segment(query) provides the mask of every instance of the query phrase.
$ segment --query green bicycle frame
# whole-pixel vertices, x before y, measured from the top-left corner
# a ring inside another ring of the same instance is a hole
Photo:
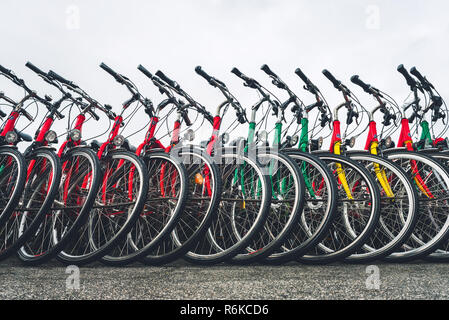
[[[280,195],[286,194],[289,188],[287,180],[284,178],[280,183],[280,176],[276,178],[277,183],[273,183],[273,174],[275,166],[275,161],[271,159],[269,169],[269,173],[271,182],[273,199],[277,199],[279,194]],[[254,141],[255,137],[256,122],[255,119],[256,114],[256,110],[252,110],[252,114],[251,119],[249,123],[249,129],[248,131],[247,142],[244,149],[245,153],[248,152],[250,145],[252,145]],[[277,148],[281,145],[282,125],[281,120],[277,120],[275,127],[275,134],[273,143],[273,147]],[[235,184],[240,177],[243,195],[246,191],[244,188],[245,182],[244,172],[245,164],[242,164],[240,170],[236,170],[234,177],[234,182]],[[257,187],[257,195],[260,195],[261,191],[261,185],[259,180]],[[250,181],[253,182],[254,176],[250,176]],[[251,194],[253,194],[254,190],[250,190]],[[280,172],[279,171],[275,174],[280,175]],[[251,187],[255,184],[251,183]]]
[[[433,142],[430,131],[429,124],[428,122],[424,120],[420,124],[422,131],[420,139],[425,141],[426,145],[432,145]],[[418,149],[421,149],[419,146]]]
[[[308,128],[309,121],[308,118],[304,117],[301,120],[301,131],[299,145],[298,147],[300,151],[305,152],[307,152],[308,146],[309,145]],[[312,198],[316,198],[316,195],[309,177],[306,163],[301,164],[301,169],[305,183],[310,195]]]

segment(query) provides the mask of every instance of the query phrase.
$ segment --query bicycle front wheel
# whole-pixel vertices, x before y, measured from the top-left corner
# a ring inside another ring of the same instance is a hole
[[[217,214],[210,227],[205,238],[200,241],[184,258],[190,262],[200,264],[215,264],[229,260],[246,248],[262,229],[267,218],[271,199],[271,184],[269,178],[255,160],[244,154],[238,153],[236,149],[229,149],[220,150],[220,156],[215,156],[221,160],[219,165],[223,189]]]
[[[271,205],[269,211],[267,219],[261,233],[252,239],[245,252],[237,255],[232,259],[233,263],[246,264],[259,261],[267,257],[281,246],[289,236],[296,226],[304,207],[305,183],[298,164],[287,155],[274,149],[260,148],[256,150],[259,164],[264,164],[265,173],[270,179],[272,191]],[[237,233],[236,237],[241,239],[241,235]],[[237,232],[237,227],[233,229]]]
[[[130,263],[137,260],[155,248],[168,237],[178,222],[186,203],[187,195],[187,174],[184,165],[167,153],[158,151],[147,154],[143,159],[147,167],[149,183],[149,187],[145,205],[132,229],[128,234],[127,237],[114,246],[113,250],[106,256],[102,257],[102,262],[109,265],[122,265]]]
[[[36,230],[47,212],[50,208],[56,195],[59,185],[61,177],[61,167],[60,160],[54,152],[50,149],[38,149],[28,154],[26,158],[28,166],[26,183],[18,206],[10,218],[0,230],[0,260],[5,259],[9,256],[17,251]]]
[[[55,257],[76,234],[79,228],[83,225],[87,218],[99,187],[102,175],[98,158],[92,150],[83,147],[79,147],[68,150],[62,157],[61,162],[62,174],[57,193],[52,206],[46,213],[44,218],[37,228],[18,251],[18,257],[25,263],[30,265],[41,264]]]
[[[350,153],[350,158],[365,166],[376,180],[378,187],[381,192],[381,214],[378,225],[373,233],[364,246],[345,260],[348,262],[357,262],[364,263],[384,258],[393,252],[405,242],[409,238],[413,231],[418,218],[419,210],[418,196],[412,183],[404,171],[393,163],[386,159],[363,152],[361,153]]]
[[[134,154],[124,150],[119,149],[110,152],[100,160],[103,172],[102,182],[95,199],[95,203],[91,208],[87,221],[77,232],[77,237],[66,246],[58,255],[58,259],[66,264],[86,264],[94,261],[104,256],[118,243],[126,236],[136,221],[144,206],[148,190],[148,177],[145,165],[141,159]]]
[[[340,260],[349,256],[360,248],[372,234],[379,220],[380,214],[380,193],[375,181],[366,169],[352,160],[345,157],[332,154],[317,154],[321,160],[325,161],[332,172],[337,183],[339,196],[338,213],[326,235],[322,241],[313,249],[299,259],[300,262],[307,263],[315,263],[319,264],[330,263]]]
[[[146,264],[151,265],[161,265],[169,263],[183,256],[203,238],[217,213],[217,209],[221,195],[222,184],[219,170],[213,159],[202,150],[191,146],[187,146],[180,148],[175,148],[170,152],[170,156],[179,160],[186,167],[187,175],[187,198],[183,209],[178,221],[169,238],[164,240],[144,258],[141,261]]]
[[[10,217],[13,211],[18,204],[19,200],[24,189],[26,178],[26,162],[21,153],[12,147],[0,147],[0,229]]]
[[[265,261],[269,263],[280,264],[298,258],[317,245],[326,235],[336,215],[338,197],[336,180],[328,168],[325,162],[313,155],[302,152],[296,149],[286,149],[285,151],[290,157],[296,161],[300,168],[305,184],[305,203],[299,222],[289,236],[287,241],[281,247],[268,257]]]
[[[394,150],[386,152],[385,156],[398,165],[413,179],[415,187],[419,197],[419,216],[413,232],[409,239],[399,248],[385,259],[389,261],[402,262],[424,258],[436,250],[442,245],[449,235],[449,203],[448,199],[449,189],[449,174],[440,162],[425,154],[400,150]]]

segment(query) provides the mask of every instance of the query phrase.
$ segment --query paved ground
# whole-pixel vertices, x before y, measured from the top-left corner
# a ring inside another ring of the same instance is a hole
[[[65,267],[56,262],[38,267],[25,267],[13,259],[0,263],[0,299],[284,299],[449,299],[449,265],[420,263],[396,265],[392,264],[376,264],[379,269],[380,289],[367,289],[367,277],[369,287],[376,287],[375,274],[367,273],[367,266],[341,264],[326,266],[309,266],[294,264],[276,267],[270,266],[255,266],[241,267],[231,266],[199,267],[180,262],[164,267],[145,267],[138,264],[123,268],[111,268],[97,264],[80,268],[80,289],[67,289],[66,280],[70,276]]]

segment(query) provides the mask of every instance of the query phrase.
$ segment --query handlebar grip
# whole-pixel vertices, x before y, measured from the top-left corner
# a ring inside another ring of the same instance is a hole
[[[3,118],[7,116],[6,112],[5,114],[1,109],[0,112],[0,117]]]
[[[48,73],[48,76],[51,78],[55,79],[55,80],[73,87],[78,87],[72,82],[67,80],[53,71],[51,69]]]
[[[138,70],[142,72],[145,75],[152,80],[153,80],[154,76],[152,75],[150,71],[149,71],[144,67],[140,64],[138,67]]]
[[[29,61],[24,65],[36,73],[42,76],[46,77],[47,75],[47,74],[37,67],[30,62]]]
[[[9,74],[7,75],[11,74],[11,70],[9,70],[0,65],[0,72],[5,74]]]
[[[403,64],[402,64],[398,66],[397,71],[399,72],[404,76],[406,80],[408,85],[413,88],[417,86],[417,85],[416,81],[412,78],[405,68]]]
[[[96,114],[93,110],[89,110],[88,113],[97,121],[99,121],[100,117],[99,118],[98,114]]]
[[[211,82],[212,78],[212,77],[207,74],[202,68],[201,66],[197,66],[195,69],[195,72],[199,75],[201,76],[209,82]]]
[[[335,88],[339,89],[341,84],[341,82],[336,79],[327,69],[324,69],[322,72],[326,78],[327,78],[333,83]]]
[[[351,77],[351,82],[352,82],[357,85],[361,87],[364,91],[368,93],[373,93],[370,90],[371,86],[367,84],[360,79],[358,75],[355,75]]]
[[[298,68],[295,70],[295,74],[297,74],[303,81],[304,82],[308,85],[310,84],[308,83],[311,83],[307,76],[304,74],[300,68]]]
[[[123,83],[124,82],[122,78],[113,70],[108,66],[102,62],[100,65],[100,67],[116,79],[119,83]]]
[[[156,73],[156,77],[157,76],[172,87],[175,88],[179,88],[179,85],[174,81],[167,77],[162,71],[158,70]]]
[[[243,73],[238,70],[238,69],[234,67],[231,71],[231,73],[235,74],[235,75],[244,80],[243,75]]]
[[[21,112],[21,114],[25,116],[29,121],[33,121],[34,120],[32,116],[31,117],[31,113],[30,115],[26,110],[23,109],[19,112]]]
[[[410,71],[410,73],[416,77],[417,78],[418,78],[421,83],[426,83],[427,81],[422,75],[416,68],[417,67],[412,67]]]
[[[261,68],[261,70],[265,72],[267,75],[277,78],[279,77],[271,70],[267,64],[264,64]]]
[[[186,111],[182,113],[182,117],[184,120],[184,121],[188,127],[192,126],[192,123],[188,116],[187,112]]]

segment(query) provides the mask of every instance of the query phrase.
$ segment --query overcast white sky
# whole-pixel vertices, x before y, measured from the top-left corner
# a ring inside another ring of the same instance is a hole
[[[434,82],[444,97],[448,96],[449,36],[449,1],[385,0],[381,1],[347,0],[300,1],[296,0],[171,0],[131,1],[105,0],[54,1],[48,0],[1,0],[0,37],[1,41],[0,64],[13,70],[41,94],[48,93],[57,98],[58,93],[23,66],[28,60],[45,70],[51,69],[76,82],[100,101],[113,105],[116,112],[128,96],[128,92],[97,66],[103,61],[119,72],[129,76],[147,96],[157,103],[162,97],[136,68],[139,62],[154,72],[159,68],[176,80],[189,92],[212,111],[223,100],[219,92],[194,73],[194,66],[201,65],[209,73],[226,82],[245,108],[255,102],[258,95],[243,86],[240,80],[229,72],[234,67],[270,86],[268,78],[259,68],[265,62],[276,72],[308,103],[314,100],[301,88],[302,84],[293,72],[298,66],[319,86],[332,106],[341,102],[341,97],[321,74],[323,68],[329,69],[338,78],[349,84],[349,77],[356,73],[368,82],[390,93],[401,103],[409,93],[401,74],[396,72],[396,66],[402,63],[408,68],[415,65]],[[7,95],[19,98],[22,92],[1,77],[0,87]],[[85,135],[101,132],[98,124],[90,123],[85,126]],[[146,119],[143,112],[133,120],[132,129],[143,126]],[[373,102],[359,90],[354,89],[370,109]],[[132,140],[141,141],[143,133]]]

